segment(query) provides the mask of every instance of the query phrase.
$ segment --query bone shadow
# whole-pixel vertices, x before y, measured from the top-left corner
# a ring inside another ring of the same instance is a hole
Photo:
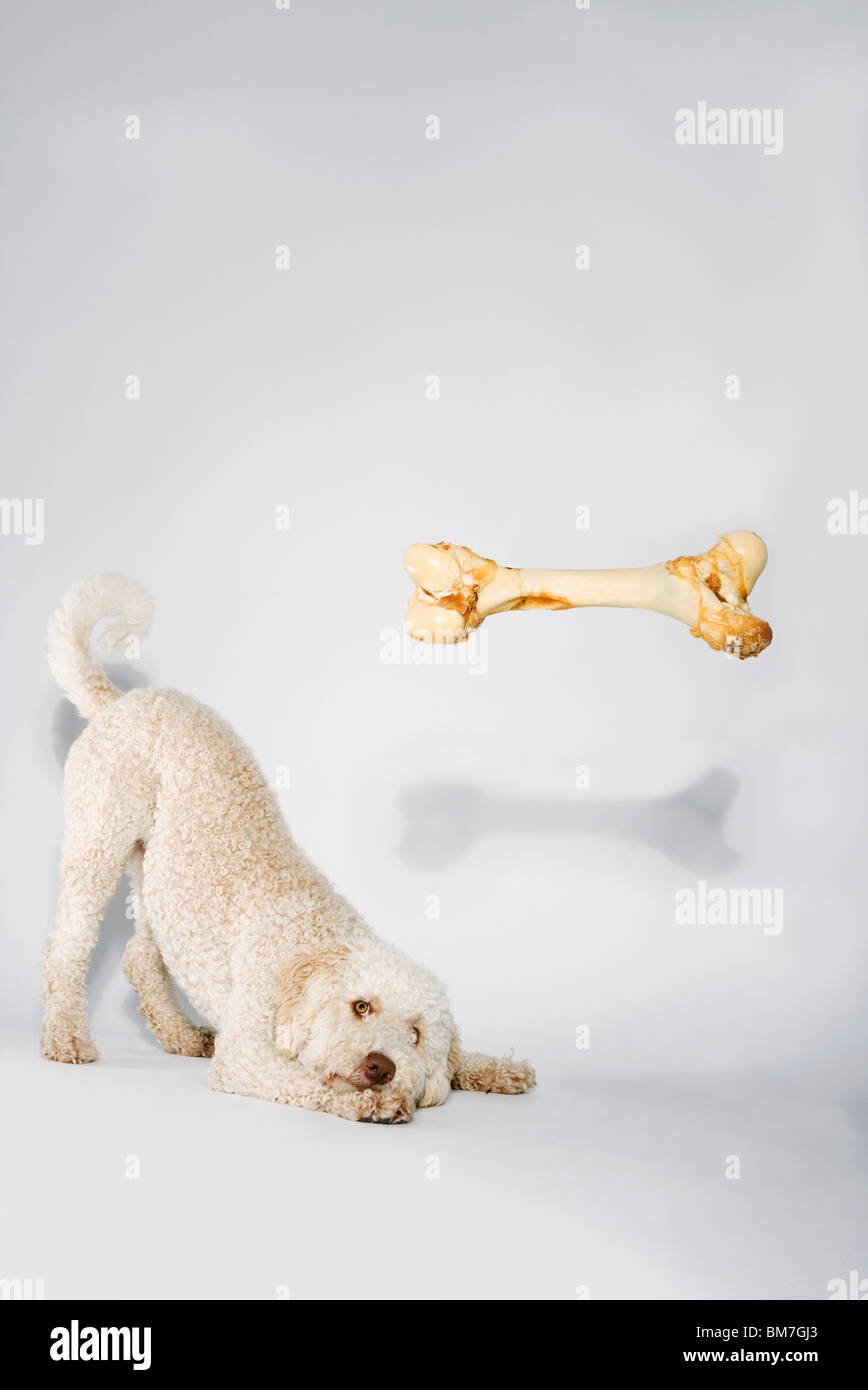
[[[90,1014],[95,1012],[111,981],[121,974],[121,960],[125,946],[133,931],[133,922],[125,915],[130,883],[124,873],[104,914],[88,970],[87,987]],[[56,706],[52,723],[53,748],[59,765],[63,768],[71,746],[87,726],[87,721],[80,716],[68,700],[61,698]],[[123,693],[150,685],[147,674],[138,667],[106,665],[106,674]],[[134,1020],[139,1031],[158,1047],[139,1012],[134,992],[130,989],[123,1002],[123,1011],[127,1018]],[[199,1017],[175,986],[182,1004],[194,1022],[200,1022]]]
[[[398,849],[401,860],[410,867],[439,868],[454,862],[484,835],[606,836],[629,841],[654,849],[675,865],[699,876],[723,872],[738,864],[743,856],[724,840],[722,825],[740,783],[731,770],[714,767],[677,792],[657,798],[594,800],[528,798],[493,795],[464,784],[422,785],[405,788],[397,800],[405,821]]]

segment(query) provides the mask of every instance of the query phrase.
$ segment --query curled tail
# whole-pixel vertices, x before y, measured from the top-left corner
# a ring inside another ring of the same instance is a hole
[[[91,718],[122,693],[109,679],[91,652],[90,639],[92,629],[101,619],[112,617],[116,620],[100,638],[99,651],[106,655],[130,637],[147,633],[152,613],[152,603],[144,587],[120,574],[99,573],[74,585],[67,591],[49,623],[48,637],[49,645],[48,660],[51,671],[63,691],[85,718]]]

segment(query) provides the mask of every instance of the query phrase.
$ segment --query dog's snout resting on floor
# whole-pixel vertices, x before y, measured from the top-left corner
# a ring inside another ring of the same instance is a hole
[[[271,792],[252,756],[228,725],[209,709],[177,691],[138,689],[121,695],[90,652],[90,631],[104,617],[115,619],[102,640],[105,651],[148,629],[152,606],[143,588],[121,576],[100,574],[69,589],[50,624],[48,662],[61,687],[90,723],[70,751],[65,772],[66,825],[57,916],[44,956],[42,1052],[52,1060],[75,1063],[97,1060],[87,1021],[85,974],[101,918],[125,869],[131,878],[135,928],[122,964],[153,1032],[168,1052],[211,1058],[207,1082],[214,1089],[327,1111],[350,1120],[409,1121],[416,1107],[442,1104],[451,1089],[522,1093],[534,1084],[533,1070],[523,1062],[463,1052],[442,987],[433,976],[378,939],[294,845]],[[181,1010],[172,987],[173,977],[214,1030],[195,1027]]]

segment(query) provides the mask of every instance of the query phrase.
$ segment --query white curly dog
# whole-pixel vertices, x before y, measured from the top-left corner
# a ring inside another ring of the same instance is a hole
[[[44,953],[42,1053],[57,1062],[82,1063],[97,1060],[87,1021],[86,970],[101,918],[125,869],[131,878],[135,928],[122,964],[155,1036],[169,1053],[212,1057],[207,1084],[217,1090],[325,1111],[352,1120],[407,1122],[416,1108],[441,1104],[452,1089],[520,1094],[534,1085],[534,1071],[523,1062],[464,1052],[441,985],[433,976],[378,939],[293,843],[274,797],[249,751],[218,715],[183,693],[149,688],[120,693],[91,654],[90,632],[102,618],[115,618],[101,641],[105,652],[148,630],[152,607],[144,588],[121,576],[101,573],[70,588],[49,627],[49,664],[61,687],[90,724],[70,749],[65,771],[66,821],[57,919]],[[215,1030],[194,1027],[174,996],[172,977]]]

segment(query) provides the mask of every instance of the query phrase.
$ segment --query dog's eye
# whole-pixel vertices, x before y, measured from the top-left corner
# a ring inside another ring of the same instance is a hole
[[[369,1002],[364,1000],[356,1000],[352,1007],[355,1014],[360,1017],[366,1016],[370,1011],[371,1007]]]
[[[412,1026],[411,1031],[414,1042],[414,1046],[418,1046],[421,1040],[421,1035],[420,1031],[418,1027]]]

